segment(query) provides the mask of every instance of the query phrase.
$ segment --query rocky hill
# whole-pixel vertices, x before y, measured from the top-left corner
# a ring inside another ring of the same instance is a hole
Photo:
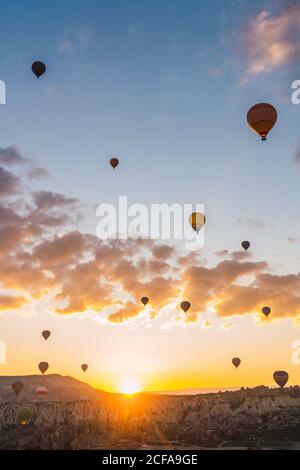
[[[169,448],[234,447],[255,448],[266,447],[285,448],[293,445],[298,447],[300,440],[300,387],[291,387],[283,390],[258,387],[253,389],[189,396],[165,396],[142,394],[131,397],[115,394],[97,392],[97,399],[85,399],[53,401],[24,400],[20,401],[0,400],[0,449],[84,449]],[[32,410],[32,416],[27,426],[22,426],[17,422],[16,413],[19,407],[26,405]],[[65,381],[73,383],[71,378],[61,378]]]
[[[47,401],[68,401],[77,400],[81,398],[95,399],[99,399],[105,392],[94,388],[85,383],[68,376],[62,376],[58,374],[49,374],[47,375],[13,376],[0,376],[0,400],[16,400],[20,402],[25,401],[32,401],[38,399],[35,392],[36,388],[40,386],[46,387],[47,391]],[[18,381],[24,384],[23,388],[16,399],[11,384]]]

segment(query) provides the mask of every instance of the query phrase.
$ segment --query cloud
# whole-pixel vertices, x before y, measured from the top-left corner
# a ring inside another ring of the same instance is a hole
[[[20,182],[18,177],[13,174],[13,173],[8,171],[1,167],[0,168],[0,195],[1,197],[10,195],[15,194],[17,190]]]
[[[79,201],[75,198],[48,190],[34,191],[19,184],[20,176],[1,168],[0,175],[0,187],[2,191],[0,209],[0,310],[21,308],[24,303],[42,301],[45,297],[51,304],[51,310],[57,314],[96,313],[105,321],[120,323],[139,316],[145,309],[139,300],[144,296],[149,297],[150,321],[173,311],[175,321],[188,323],[199,322],[201,312],[213,311],[221,318],[259,313],[264,305],[269,305],[272,310],[271,318],[300,318],[300,273],[283,275],[271,273],[267,261],[252,261],[248,252],[240,251],[232,252],[220,249],[216,254],[221,258],[212,266],[198,252],[183,253],[174,247],[148,239],[100,240],[95,236],[72,228],[70,214],[78,211]],[[175,310],[182,300],[189,300],[191,307],[187,315]],[[7,296],[7,291],[14,290],[14,296]],[[209,322],[203,322],[202,327],[210,326]]]
[[[46,169],[39,167],[33,167],[27,172],[27,176],[28,178],[33,180],[36,179],[41,179],[49,177],[49,171],[46,170]]]
[[[10,146],[6,148],[0,148],[0,163],[7,165],[22,165],[29,162],[30,160],[22,155],[21,153],[16,146]]]
[[[0,310],[11,310],[18,309],[25,305],[27,302],[25,298],[20,296],[13,296],[4,295],[0,296]]]
[[[237,221],[237,223],[245,228],[249,229],[253,229],[262,230],[266,228],[266,226],[264,222],[259,218],[238,218]]]
[[[61,54],[65,54],[71,56],[77,63],[78,59],[77,54],[88,47],[93,36],[93,29],[88,26],[78,26],[80,27],[70,29],[67,34],[67,37],[60,42],[58,46],[58,50]]]
[[[59,44],[58,49],[60,53],[73,54],[75,50],[75,46],[72,41],[68,40],[64,40]]]
[[[37,191],[33,193],[33,198],[35,203],[38,210],[47,210],[55,208],[65,207],[69,207],[73,206],[77,203],[77,199],[73,198],[67,197],[61,194],[49,191],[41,190],[42,191]]]
[[[297,63],[300,57],[300,5],[295,3],[288,3],[277,13],[273,15],[269,12],[264,10],[255,16],[250,18],[242,34],[241,40],[243,45],[244,53],[246,60],[246,76],[256,76],[261,74],[268,73],[287,65]]]

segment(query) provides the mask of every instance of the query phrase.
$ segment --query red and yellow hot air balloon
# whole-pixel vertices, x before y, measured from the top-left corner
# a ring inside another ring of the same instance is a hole
[[[289,377],[289,374],[285,371],[275,371],[273,375],[274,380],[279,387],[282,388],[285,386],[288,381]]]
[[[48,370],[49,366],[50,365],[46,362],[40,362],[38,366],[39,369],[42,374],[43,374]]]
[[[199,212],[193,212],[189,217],[189,223],[196,232],[199,233],[199,232],[205,224],[206,223],[206,219],[205,215]]]
[[[38,79],[44,74],[46,70],[46,66],[44,62],[40,61],[36,61],[32,63],[32,70],[34,74],[35,74]]]
[[[274,106],[270,104],[266,103],[259,103],[250,108],[247,114],[247,121],[250,128],[259,135],[261,136],[261,140],[263,141],[267,140],[267,136],[268,134],[275,124],[277,120],[277,112]]]
[[[42,335],[45,340],[46,342],[49,337],[50,337],[51,333],[49,330],[44,330],[42,333]]]
[[[191,306],[190,302],[188,301],[182,301],[180,305],[181,309],[186,313],[187,313]]]
[[[238,357],[234,357],[232,360],[232,363],[237,369],[241,363],[241,359]]]
[[[141,302],[142,302],[145,307],[149,301],[149,298],[147,297],[143,297],[141,298]]]
[[[119,159],[115,157],[112,157],[110,160],[110,164],[114,170],[119,164]]]
[[[11,386],[16,396],[20,395],[19,394],[22,390],[24,386],[24,383],[20,381],[16,381],[11,384]]]

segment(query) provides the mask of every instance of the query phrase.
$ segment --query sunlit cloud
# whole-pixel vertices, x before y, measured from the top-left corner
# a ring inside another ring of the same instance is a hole
[[[168,328],[175,324],[186,325],[200,324],[204,329],[211,326],[210,320],[201,320],[202,313],[213,312],[220,318],[260,313],[262,306],[269,305],[272,309],[270,320],[287,317],[296,318],[300,315],[300,274],[272,275],[267,261],[252,261],[251,254],[243,250],[231,252],[220,249],[216,254],[220,259],[213,267],[198,253],[182,252],[174,247],[150,239],[100,240],[96,236],[73,229],[71,214],[79,214],[81,204],[76,198],[44,189],[39,192],[19,185],[19,175],[0,167],[0,181],[2,174],[3,182],[0,209],[0,272],[2,300],[0,306],[2,310],[18,310],[26,303],[36,306],[38,301],[51,298],[49,310],[60,315],[88,315],[92,312],[108,323],[124,323],[135,320],[145,323],[160,320]],[[180,308],[181,300],[189,300],[191,307],[185,314]],[[145,308],[140,301],[143,296],[149,297],[149,303]],[[15,295],[7,297],[7,291],[13,291]]]
[[[250,18],[242,34],[242,42],[244,49],[244,53],[246,60],[246,67],[245,78],[271,72],[283,66],[296,63],[300,57],[300,5],[295,3],[287,3],[279,12],[272,14],[268,11],[264,10]]]

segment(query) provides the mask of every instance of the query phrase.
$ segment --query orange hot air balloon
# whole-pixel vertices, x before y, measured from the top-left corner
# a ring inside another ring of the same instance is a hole
[[[32,70],[34,74],[35,74],[38,79],[44,74],[46,70],[46,66],[43,62],[39,61],[34,61],[32,65]]]
[[[35,390],[35,394],[38,396],[45,396],[47,393],[47,388],[43,386],[38,386]]]
[[[47,341],[48,338],[50,337],[51,333],[49,330],[44,330],[42,333],[43,338]]]
[[[24,383],[19,381],[18,381],[11,383],[11,386],[16,396],[18,396],[22,389],[23,389],[24,385]]]
[[[268,134],[275,124],[277,120],[277,112],[275,108],[271,104],[265,103],[260,103],[255,105],[248,111],[247,116],[247,121],[250,128],[255,132],[261,136],[261,140],[265,141]]]
[[[206,219],[205,215],[199,212],[193,212],[189,217],[189,222],[193,229],[198,233],[205,224],[206,223]]]
[[[190,302],[186,301],[182,301],[180,305],[182,310],[186,313],[190,308],[191,306]]]
[[[145,307],[145,304],[146,306],[149,301],[149,298],[147,297],[143,297],[142,296],[141,301]]]
[[[82,364],[81,369],[84,371],[82,372],[86,372],[87,368],[88,370],[88,365],[86,364]]]
[[[262,308],[262,312],[267,318],[268,316],[271,312],[271,308],[267,306],[265,306]]]
[[[245,240],[245,242],[244,240],[241,244],[242,246],[245,250],[246,252],[250,246],[250,242]]]
[[[232,360],[232,363],[237,369],[241,363],[241,362],[240,358],[236,357],[235,356]]]
[[[110,159],[110,164],[114,170],[119,164],[119,162],[118,158],[114,157]]]
[[[285,386],[289,378],[289,374],[285,371],[275,371],[273,375],[274,380],[279,387],[282,388]]]
[[[40,362],[38,366],[38,367],[42,374],[44,374],[48,369],[49,368],[49,364],[46,362]]]

